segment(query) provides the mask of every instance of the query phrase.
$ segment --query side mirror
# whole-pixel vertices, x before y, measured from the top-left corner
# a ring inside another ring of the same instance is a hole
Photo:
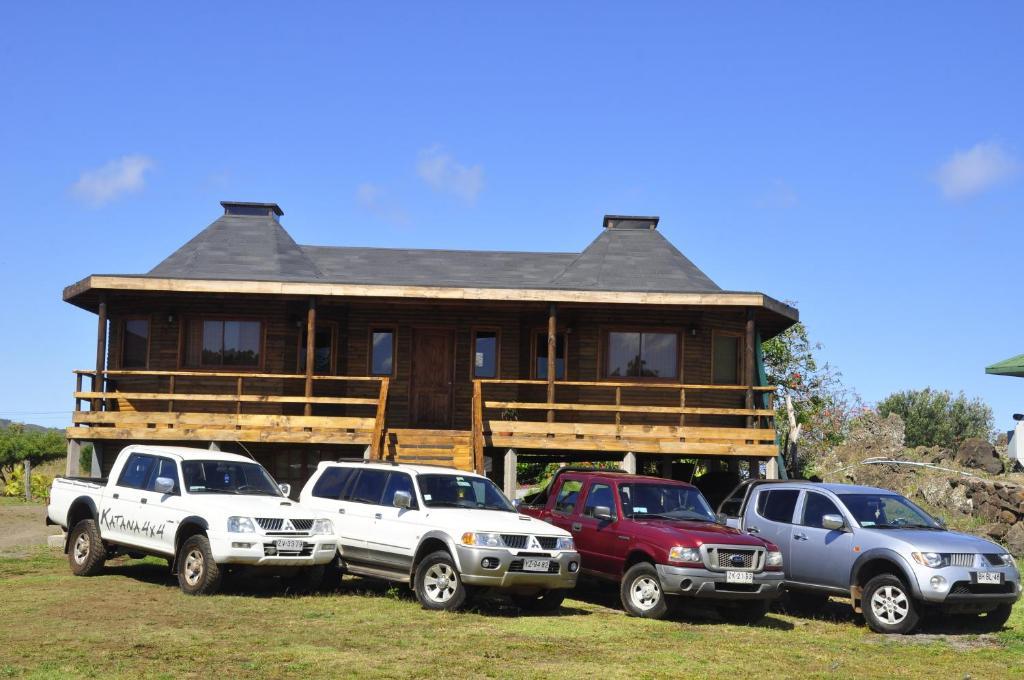
[[[716,516],[717,522],[723,525],[727,525],[729,517],[725,513],[719,512]]]
[[[175,484],[173,479],[165,477],[157,477],[154,484],[154,489],[157,493],[164,494],[170,494],[174,492]]]
[[[608,506],[595,506],[593,511],[593,515],[595,519],[602,521],[611,521],[613,517],[611,510]]]
[[[290,496],[291,486],[287,483],[282,483],[278,485],[279,489],[283,495],[287,497]]]
[[[822,517],[822,526],[827,529],[832,530],[843,530],[846,526],[842,517],[837,514],[827,514]]]
[[[521,508],[522,504],[522,500],[517,498],[512,501],[512,504],[515,509],[518,510]]]
[[[410,493],[406,491],[399,490],[394,493],[393,500],[393,505],[398,508],[407,509],[411,507],[412,503],[412,497]]]
[[[934,518],[937,524],[944,529],[948,528],[947,527],[947,523],[945,519],[941,517],[936,517]]]

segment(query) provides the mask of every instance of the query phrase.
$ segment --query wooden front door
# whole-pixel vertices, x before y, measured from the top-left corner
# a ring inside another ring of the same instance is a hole
[[[451,410],[454,361],[454,331],[450,329],[415,329],[413,337],[411,389],[411,423],[412,427],[444,429],[451,428],[452,414]]]

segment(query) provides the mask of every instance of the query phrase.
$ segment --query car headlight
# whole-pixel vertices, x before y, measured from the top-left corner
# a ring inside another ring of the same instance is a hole
[[[563,551],[571,551],[575,550],[574,541],[572,537],[558,537],[556,543],[556,550]]]
[[[1008,553],[1000,554],[1000,557],[1004,566],[1012,566],[1015,568],[1017,567],[1015,559],[1012,555]]]
[[[329,535],[334,533],[332,522],[328,519],[324,518],[314,520],[311,532],[314,535]]]
[[[696,563],[701,563],[702,559],[699,548],[695,548],[679,546],[673,546],[669,552],[669,562]]]
[[[934,568],[939,568],[943,566],[943,558],[941,554],[936,552],[912,552],[911,555],[914,560],[920,565]]]
[[[765,566],[769,568],[781,568],[783,565],[783,554],[779,551],[767,551],[766,557]]]
[[[466,545],[488,547],[506,547],[499,533],[477,532],[467,532],[462,535],[461,540],[462,544]]]
[[[227,532],[238,533],[255,533],[256,530],[253,521],[247,517],[232,516],[228,518],[227,527]]]

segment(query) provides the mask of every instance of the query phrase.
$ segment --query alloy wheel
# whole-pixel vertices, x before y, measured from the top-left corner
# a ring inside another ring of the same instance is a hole
[[[635,580],[630,587],[630,598],[632,603],[638,610],[647,611],[651,609],[657,605],[661,598],[661,593],[660,586],[656,580],[648,576],[644,576]]]
[[[77,537],[74,546],[74,558],[76,563],[83,564],[88,559],[90,551],[90,538],[86,532],[82,532]]]
[[[450,565],[442,563],[436,563],[427,570],[424,580],[424,588],[428,596],[432,600],[439,603],[447,602],[455,594],[458,583],[457,576],[454,570]]]
[[[202,578],[205,565],[204,557],[201,551],[197,549],[193,549],[186,556],[184,572],[185,581],[191,586],[196,586]]]
[[[887,585],[875,591],[872,595],[870,605],[876,618],[886,624],[892,626],[899,624],[908,616],[910,606],[908,598],[899,588]]]

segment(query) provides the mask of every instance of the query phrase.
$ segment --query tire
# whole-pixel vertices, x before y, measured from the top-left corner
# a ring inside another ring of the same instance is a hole
[[[325,568],[322,564],[318,566],[306,567],[301,567],[295,575],[281,579],[287,592],[297,594],[309,594],[319,589],[325,581]]]
[[[178,555],[178,581],[182,592],[191,595],[211,595],[216,593],[221,586],[223,575],[222,571],[213,558],[207,536],[199,534],[189,537],[180,548]]]
[[[727,622],[738,625],[752,625],[757,623],[762,620],[769,610],[770,603],[768,601],[759,600],[755,601],[746,601],[738,602],[732,605],[724,606],[719,607],[717,611],[720,617]]]
[[[920,621],[920,606],[913,598],[911,591],[900,578],[890,574],[881,574],[870,579],[865,586],[862,594],[861,605],[865,621],[873,632],[887,634],[906,634],[912,631]]]
[[[829,600],[829,594],[810,591],[791,590],[787,592],[784,596],[781,603],[781,607],[785,612],[790,613],[808,615],[820,614]]]
[[[415,592],[418,600],[424,609],[453,611],[459,609],[467,600],[467,590],[460,577],[451,556],[445,551],[437,551],[426,556],[417,567],[415,577]]]
[[[974,624],[976,628],[985,632],[994,632],[1002,630],[1009,618],[1012,612],[1012,603],[1001,603],[993,610],[977,618]]]
[[[555,589],[553,590],[545,590],[533,595],[517,595],[512,597],[513,602],[522,610],[530,612],[543,613],[555,612],[560,608],[567,594],[566,589]]]
[[[101,572],[108,555],[102,540],[95,519],[86,519],[78,522],[72,530],[68,542],[68,559],[72,573],[78,576],[94,576]]]
[[[623,607],[629,615],[644,618],[659,619],[664,617],[668,610],[668,604],[656,569],[651,563],[641,562],[627,570],[620,584],[620,596]]]
[[[322,592],[333,592],[339,588],[344,573],[337,558],[323,566],[323,575],[316,589]]]

